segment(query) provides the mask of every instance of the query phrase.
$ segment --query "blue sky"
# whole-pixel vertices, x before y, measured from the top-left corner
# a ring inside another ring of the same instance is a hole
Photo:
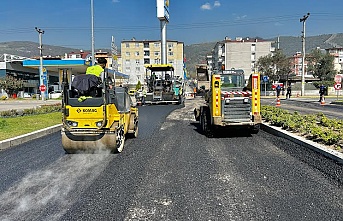
[[[343,0],[221,0],[217,1],[211,0],[170,0],[170,21],[167,27],[167,39],[183,42],[187,45],[198,43],[220,41],[227,36],[231,38],[239,37],[255,37],[272,38],[278,36],[301,36],[302,24],[299,19],[308,12],[312,13],[306,23],[306,36],[337,33],[343,33]],[[1,22],[0,31],[0,42],[13,41],[29,41],[38,42],[38,34],[34,28],[38,27],[45,31],[43,38],[43,44],[70,47],[87,50],[91,49],[91,13],[90,0],[2,0],[0,11]],[[128,40],[134,37],[138,40],[160,40],[160,24],[156,14],[156,0],[94,0],[94,24],[95,48],[110,48],[112,34],[116,39],[116,43],[119,47],[121,40]]]

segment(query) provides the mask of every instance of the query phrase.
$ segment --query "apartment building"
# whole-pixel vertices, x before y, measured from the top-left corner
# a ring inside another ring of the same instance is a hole
[[[139,80],[140,82],[144,82],[145,76],[145,69],[144,65],[153,64],[161,64],[161,41],[143,40],[139,40],[134,39],[130,40],[125,40],[121,42],[121,69],[123,73],[130,76],[129,81],[130,84],[137,84]],[[167,63],[173,65],[175,71],[174,75],[183,79],[183,72],[184,50],[184,42],[172,41],[168,40],[166,44],[167,44]]]
[[[237,37],[235,40],[226,37],[223,41],[217,42],[212,52],[212,65],[211,69],[215,72],[225,69],[225,70],[236,69],[242,69],[245,75],[245,79],[248,80],[251,73],[256,72],[256,63],[260,57],[265,56],[269,54],[275,50],[272,46],[272,41],[268,41],[259,39],[254,39]]]
[[[343,69],[343,48],[339,47],[337,47],[325,49],[326,51],[326,53],[328,53],[334,56],[334,69],[339,73],[341,73]]]

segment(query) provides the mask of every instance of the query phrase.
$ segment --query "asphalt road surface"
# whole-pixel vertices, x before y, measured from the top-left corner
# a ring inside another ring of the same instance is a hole
[[[196,104],[195,100],[187,100],[185,107],[173,105],[140,106],[139,138],[127,140],[123,152],[119,154],[84,154],[66,155],[62,149],[60,133],[56,133],[0,152],[0,220],[159,220],[243,220],[343,220],[343,167],[330,160],[281,138],[276,137],[261,131],[255,135],[250,135],[240,131],[230,131],[220,134],[215,138],[207,138],[199,132],[198,125],[193,119],[193,109]]]

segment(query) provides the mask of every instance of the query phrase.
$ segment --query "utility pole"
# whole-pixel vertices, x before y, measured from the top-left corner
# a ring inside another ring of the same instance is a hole
[[[118,60],[117,56],[118,52],[117,51],[117,46],[115,44],[115,39],[113,35],[112,37],[111,45],[112,59],[112,63],[113,77],[114,85],[116,84],[115,79],[116,79],[115,75],[116,77],[116,71],[118,71],[117,58]]]
[[[299,19],[301,20],[299,21],[303,23],[302,38],[302,70],[301,87],[301,96],[304,96],[305,94],[305,31],[306,21],[310,14],[311,13],[307,13],[307,15],[304,15],[303,18]]]
[[[95,65],[95,59],[94,44],[94,7],[93,0],[91,0],[91,45],[92,61],[92,65]]]
[[[39,42],[40,58],[40,64],[39,73],[40,85],[44,85],[43,76],[43,58],[42,49],[43,51],[42,46],[42,34],[44,34],[44,30],[43,30],[39,28],[35,27],[35,29],[39,34]],[[41,91],[42,102],[43,100],[44,102],[45,96],[45,91]]]

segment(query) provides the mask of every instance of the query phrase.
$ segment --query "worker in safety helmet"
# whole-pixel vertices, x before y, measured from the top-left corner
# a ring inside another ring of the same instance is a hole
[[[107,60],[104,58],[98,58],[97,60],[97,64],[93,66],[88,67],[86,71],[86,74],[92,74],[100,78],[102,78],[102,76],[104,72],[105,66],[106,68]]]

